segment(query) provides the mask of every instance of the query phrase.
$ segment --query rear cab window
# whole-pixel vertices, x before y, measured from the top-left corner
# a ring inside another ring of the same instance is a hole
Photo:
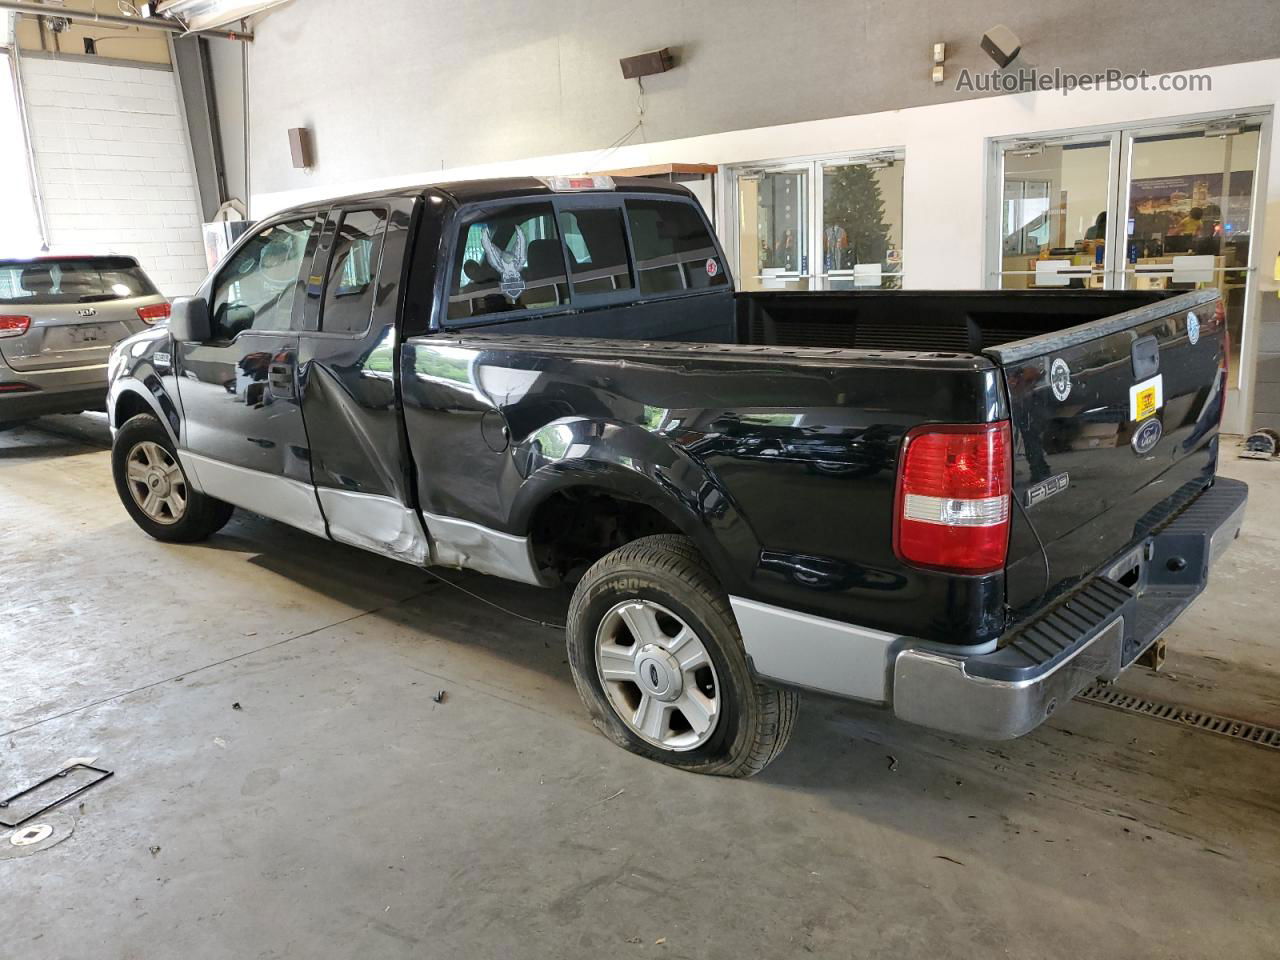
[[[573,295],[578,296],[613,293],[633,289],[634,285],[621,208],[616,206],[572,208],[561,210],[560,218],[568,259]]]
[[[158,291],[134,259],[127,257],[98,257],[92,258],[43,259],[36,261],[0,261],[0,303],[12,305],[65,304],[88,303],[158,296]]]
[[[454,226],[454,250],[448,276],[446,324],[452,327],[586,308],[600,308],[657,297],[706,292],[730,284],[714,240],[696,205],[681,198],[652,197],[602,191],[557,197],[553,200],[517,200],[461,209]]]
[[[701,216],[692,204],[679,201],[651,199],[626,199],[625,205],[635,256],[640,292],[646,294],[662,294],[692,291],[726,285],[728,278],[712,238]]]
[[[492,206],[464,213],[460,226],[460,256],[456,256],[448,300],[447,317],[451,320],[465,320],[518,311],[546,309],[569,304],[565,257],[552,203],[538,202]]]

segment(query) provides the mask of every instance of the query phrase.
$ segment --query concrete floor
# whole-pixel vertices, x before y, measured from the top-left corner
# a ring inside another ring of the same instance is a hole
[[[1034,735],[1002,745],[962,742],[905,725],[871,708],[808,697],[791,748],[758,779],[736,782],[682,774],[621,752],[590,728],[569,678],[559,632],[514,620],[408,568],[243,514],[206,546],[167,546],[145,538],[124,514],[111,487],[103,421],[58,417],[0,435],[0,791],[7,792],[87,756],[116,773],[63,810],[69,840],[19,859],[0,859],[0,955],[17,958],[680,957],[1189,957],[1274,958],[1280,949],[1280,754],[1164,723],[1074,702]],[[1128,672],[1124,685],[1202,708],[1280,725],[1280,647],[1275,632],[1280,466],[1230,457],[1223,470],[1252,483],[1251,521],[1203,596],[1171,633],[1168,673]],[[562,617],[565,597],[470,575],[469,588],[545,619]]]

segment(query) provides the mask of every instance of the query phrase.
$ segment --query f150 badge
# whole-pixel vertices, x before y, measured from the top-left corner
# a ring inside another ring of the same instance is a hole
[[[1069,474],[1064,472],[1029,487],[1026,493],[1026,504],[1029,508],[1056,494],[1063,492],[1069,487]]]

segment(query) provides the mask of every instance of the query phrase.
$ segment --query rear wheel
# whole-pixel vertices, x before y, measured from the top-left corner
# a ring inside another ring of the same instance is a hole
[[[189,484],[168,434],[157,419],[149,414],[139,414],[128,420],[118,431],[113,444],[112,459],[113,473],[118,494],[127,512],[142,529],[156,539],[173,542],[193,542],[205,539],[220,529],[229,521],[234,509],[231,505],[199,493]]]
[[[735,777],[754,776],[779,754],[790,737],[798,707],[798,694],[755,681],[727,598],[689,538],[660,534],[631,542],[598,561],[579,582],[570,606],[567,633],[569,660],[577,688],[597,727],[611,739],[634,753],[694,772]]]

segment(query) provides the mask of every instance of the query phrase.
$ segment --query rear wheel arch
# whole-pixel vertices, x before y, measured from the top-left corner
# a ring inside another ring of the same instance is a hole
[[[536,562],[548,579],[574,583],[598,560],[624,545],[648,536],[671,534],[687,537],[727,591],[735,582],[730,558],[714,533],[688,505],[630,470],[625,477],[592,476],[528,491],[516,520],[516,527],[526,532]]]

